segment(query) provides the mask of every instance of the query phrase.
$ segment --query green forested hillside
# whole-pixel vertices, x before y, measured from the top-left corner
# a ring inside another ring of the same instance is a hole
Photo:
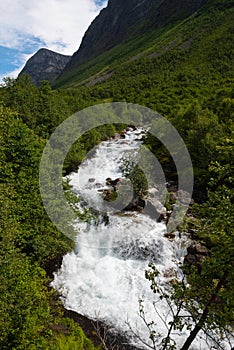
[[[38,88],[32,84],[29,77],[23,76],[17,80],[7,79],[0,89],[0,176],[1,180],[0,233],[1,256],[0,311],[0,349],[95,349],[80,328],[71,321],[63,318],[62,309],[48,285],[45,269],[57,257],[72,249],[73,243],[56,229],[47,216],[42,205],[39,191],[38,174],[39,164],[46,141],[57,125],[73,113],[93,104],[114,101],[123,101],[140,104],[151,108],[170,120],[182,136],[190,151],[195,173],[195,200],[203,203],[195,207],[197,220],[196,237],[210,249],[210,256],[205,263],[202,275],[191,273],[192,293],[198,296],[203,307],[207,302],[216,282],[221,279],[225,271],[229,271],[218,302],[211,310],[212,316],[220,327],[233,323],[233,219],[232,207],[234,198],[233,183],[233,109],[234,105],[233,66],[233,22],[234,14],[233,1],[208,1],[205,9],[180,23],[153,31],[120,45],[73,71],[67,73],[58,80],[52,89],[46,82]],[[112,125],[95,130],[86,135],[74,145],[65,162],[64,174],[76,169],[87,152],[95,144],[115,133],[117,127]],[[170,181],[170,159],[158,142],[150,136],[144,141],[162,163]],[[197,287],[202,285],[202,291]]]
[[[150,31],[120,44],[110,50],[105,52],[94,59],[76,68],[64,73],[54,84],[55,88],[62,87],[76,87],[82,85],[95,83],[96,78],[105,78],[106,73],[111,73],[115,75],[107,80],[113,81],[121,77],[124,70],[124,78],[130,81],[137,73],[137,67],[139,67],[141,75],[149,75],[154,74],[150,79],[155,83],[165,79],[165,73],[168,77],[176,77],[175,73],[179,73],[180,69],[185,75],[189,73],[191,78],[194,72],[202,74],[207,73],[211,70],[216,69],[218,74],[228,74],[228,70],[231,68],[233,23],[233,1],[226,1],[211,0],[203,8],[190,17],[171,25]],[[176,72],[173,72],[170,68],[175,65]],[[223,63],[221,68],[218,62]]]

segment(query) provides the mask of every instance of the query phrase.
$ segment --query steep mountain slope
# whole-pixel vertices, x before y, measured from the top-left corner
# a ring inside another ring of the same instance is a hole
[[[71,60],[65,69],[66,72],[81,64],[86,62],[118,44],[125,41],[134,36],[141,35],[148,30],[162,27],[169,23],[172,24],[177,20],[181,20],[187,17],[203,6],[208,0],[197,0],[193,1],[189,0],[183,0],[179,2],[175,0],[128,0],[127,2],[124,0],[109,0],[107,8],[103,9],[97,18],[93,22],[88,29],[85,35],[78,51],[73,56]]]
[[[150,28],[143,34],[135,36],[118,44],[94,58],[82,64],[72,65],[75,60],[76,54],[78,59],[82,56],[82,46],[88,41],[84,39],[79,51],[75,54],[71,60],[71,64],[67,65],[64,72],[54,83],[54,87],[75,87],[81,85],[91,86],[108,81],[114,81],[119,80],[122,75],[124,75],[124,82],[130,81],[135,73],[136,69],[143,78],[149,74],[153,84],[153,75],[158,82],[159,77],[164,80],[170,70],[171,79],[176,71],[174,65],[178,66],[178,70],[183,74],[189,70],[193,71],[197,78],[202,70],[203,74],[209,74],[211,66],[216,66],[218,71],[222,68],[222,61],[227,61],[227,66],[231,69],[233,21],[233,1],[228,1],[211,0],[199,10],[182,20],[170,23],[162,27],[155,29]],[[202,4],[191,0],[192,8]],[[171,12],[173,12],[172,1],[171,2]],[[176,16],[176,10],[173,15]]]
[[[33,81],[38,86],[42,80],[47,80],[52,83],[60,74],[63,70],[66,65],[70,60],[71,57],[57,53],[47,49],[41,49],[28,60],[25,66],[19,75],[26,74],[30,75]]]

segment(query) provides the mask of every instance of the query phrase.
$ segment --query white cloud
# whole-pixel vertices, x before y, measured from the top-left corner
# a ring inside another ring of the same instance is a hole
[[[100,8],[95,4],[95,0],[32,0],[28,1],[24,0],[0,0],[0,7],[1,18],[0,31],[0,45],[21,50],[24,53],[25,47],[30,45],[39,41],[48,48],[66,54],[72,54],[77,50],[84,34],[89,25],[99,12]],[[102,7],[108,2],[106,1]]]
[[[22,69],[24,65],[21,66],[21,67],[12,71],[2,74],[0,74],[0,84],[4,83],[3,82],[3,79],[7,77],[14,78],[16,78]]]

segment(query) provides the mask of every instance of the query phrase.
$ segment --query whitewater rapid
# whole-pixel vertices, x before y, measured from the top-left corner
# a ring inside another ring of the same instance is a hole
[[[155,320],[156,331],[165,336],[167,331],[164,321],[170,322],[171,318],[167,304],[151,291],[149,282],[145,277],[145,271],[152,260],[160,273],[158,281],[162,287],[168,285],[169,280],[183,277],[178,265],[182,262],[185,255],[188,239],[185,235],[181,238],[177,233],[175,240],[170,241],[164,236],[166,232],[166,226],[143,214],[135,212],[121,214],[108,212],[105,217],[99,216],[99,220],[94,220],[90,223],[76,223],[77,233],[75,250],[64,257],[61,269],[54,276],[53,287],[61,293],[65,308],[75,311],[91,319],[103,321],[126,336],[132,344],[142,349],[147,348],[139,339],[150,345],[149,334],[145,324],[139,315],[139,299],[144,301],[145,314],[148,322]],[[108,188],[105,182],[107,178],[115,179],[123,177],[121,170],[121,161],[126,153],[132,152],[133,158],[140,148],[143,130],[129,130],[123,139],[105,141],[101,143],[87,160],[83,162],[78,172],[72,173],[69,177],[74,193],[78,195],[82,203],[102,212],[106,210],[101,194],[102,190]],[[179,350],[189,333],[185,331],[172,333]],[[209,350],[207,344],[198,336],[190,348],[194,350]],[[152,302],[156,302],[157,313],[155,311]],[[108,215],[108,221],[104,220]]]

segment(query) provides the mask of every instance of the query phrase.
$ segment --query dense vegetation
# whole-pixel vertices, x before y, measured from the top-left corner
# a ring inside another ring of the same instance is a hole
[[[202,305],[206,305],[213,287],[227,269],[229,273],[222,288],[218,303],[213,303],[210,313],[221,327],[233,322],[233,262],[233,212],[233,114],[234,98],[233,75],[233,1],[210,1],[203,13],[192,17],[173,27],[169,27],[152,32],[117,47],[83,66],[56,84],[57,90],[53,90],[46,82],[38,88],[32,84],[29,77],[23,76],[18,80],[7,79],[0,89],[0,164],[1,192],[0,223],[1,267],[0,333],[1,349],[95,349],[81,329],[70,320],[63,318],[62,310],[53,291],[48,288],[48,278],[45,271],[50,263],[57,257],[72,249],[73,243],[56,229],[47,217],[41,202],[38,180],[39,164],[46,140],[56,127],[67,117],[85,107],[102,102],[123,101],[145,105],[167,117],[178,130],[188,146],[195,170],[195,198],[203,203],[196,208],[197,226],[197,238],[209,247],[210,253],[201,274],[191,273],[192,292],[198,295]],[[75,169],[89,150],[100,141],[113,135],[121,126],[107,125],[84,135],[72,148],[65,161],[64,174]],[[157,140],[148,135],[145,142],[162,163],[169,180],[174,178],[169,156]],[[91,86],[86,85],[98,77],[109,70],[114,74],[104,81]],[[138,58],[130,59],[141,53]]]

